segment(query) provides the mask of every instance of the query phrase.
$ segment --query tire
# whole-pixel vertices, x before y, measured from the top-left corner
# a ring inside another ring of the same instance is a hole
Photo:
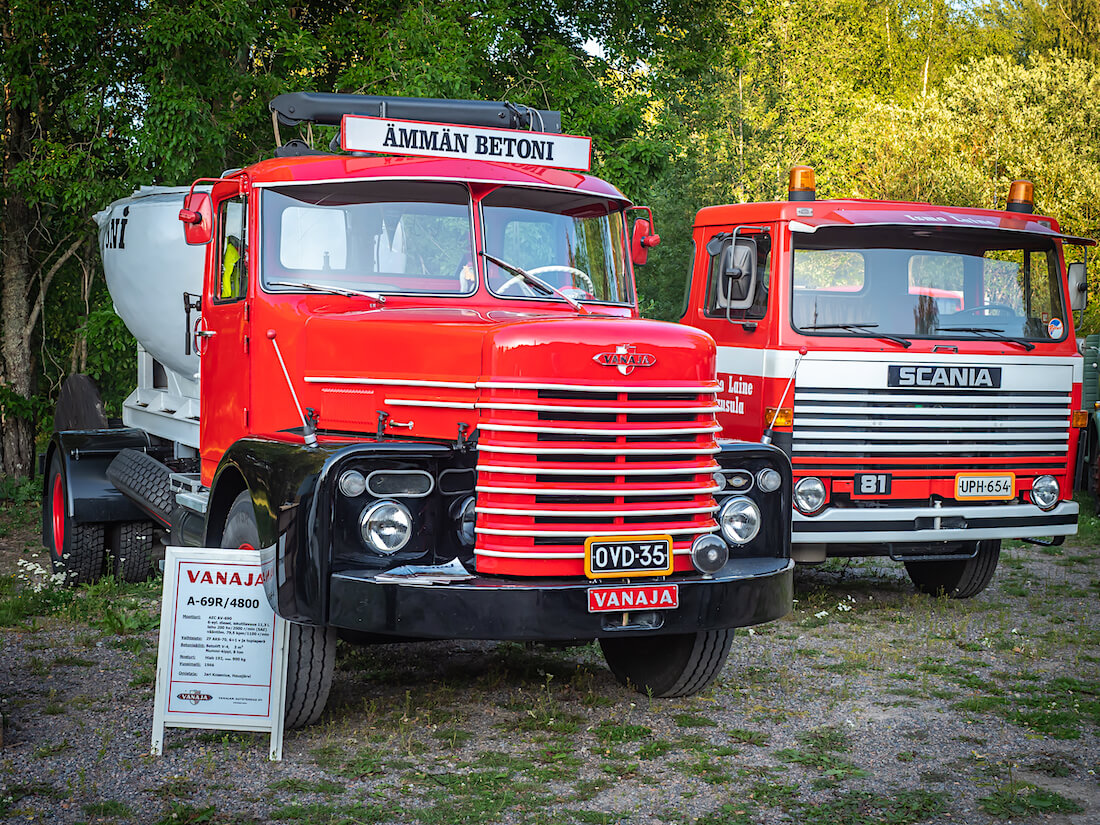
[[[49,550],[53,573],[60,577],[63,585],[70,587],[97,581],[103,573],[106,553],[105,540],[105,525],[101,523],[76,524],[68,513],[67,500],[67,483],[59,456],[55,454],[51,461],[44,506],[44,544]]]
[[[110,541],[109,565],[116,578],[128,582],[143,582],[153,575],[153,551],[155,544],[155,530],[153,522],[137,521],[112,524],[109,528]]]
[[[943,594],[950,598],[960,599],[973,597],[985,589],[992,579],[998,563],[1001,544],[1000,540],[976,541],[977,555],[970,559],[955,561],[905,562],[907,573],[918,591],[930,595]]]
[[[733,629],[727,629],[683,634],[635,638],[600,638],[600,645],[609,668],[621,684],[657,698],[670,698],[694,695],[702,690],[714,680],[724,665],[733,639]]]
[[[336,636],[335,629],[288,623],[288,659],[284,717],[284,725],[288,730],[314,724],[321,716],[330,692],[335,663]],[[246,489],[235,499],[226,519],[221,547],[255,549],[259,544],[258,529],[250,493]]]

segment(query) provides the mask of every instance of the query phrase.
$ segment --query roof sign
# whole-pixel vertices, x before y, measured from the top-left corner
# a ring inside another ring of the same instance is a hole
[[[466,126],[353,115],[344,115],[342,124],[341,137],[343,150],[402,155],[462,158],[587,171],[590,167],[591,139],[572,135]]]

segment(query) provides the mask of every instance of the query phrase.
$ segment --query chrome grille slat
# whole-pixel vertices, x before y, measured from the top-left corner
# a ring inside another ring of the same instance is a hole
[[[798,387],[794,395],[794,421],[791,457],[799,460],[800,469],[811,466],[816,457],[825,463],[830,456],[864,457],[870,463],[889,456],[907,457],[934,454],[955,459],[974,458],[974,467],[980,469],[997,457],[1053,457],[1063,462],[1067,459],[1070,395],[1064,391],[1040,390],[911,389],[816,387]]]
[[[584,541],[590,537],[672,535],[676,541],[678,558],[689,552],[692,537],[716,531],[713,473],[719,468],[713,457],[718,452],[715,385],[675,386],[590,386],[479,381],[483,394],[477,403],[484,415],[479,425],[476,545],[479,569],[537,576],[538,564],[572,564],[571,575],[583,576]]]

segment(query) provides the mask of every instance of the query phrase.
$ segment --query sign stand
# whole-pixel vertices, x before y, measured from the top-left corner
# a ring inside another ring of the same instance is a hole
[[[287,658],[287,622],[275,615],[265,594],[263,573],[258,552],[238,549],[167,547],[166,552],[151,754],[163,755],[165,728],[172,727],[271,732],[269,759],[281,762]]]

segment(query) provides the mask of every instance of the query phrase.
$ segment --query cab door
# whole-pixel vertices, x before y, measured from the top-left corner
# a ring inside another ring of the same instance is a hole
[[[196,344],[200,357],[200,452],[203,483],[209,485],[221,457],[229,446],[249,432],[250,376],[249,272],[251,265],[248,241],[249,205],[247,196],[234,194],[218,202],[212,266],[208,266],[202,303],[202,313],[195,330]]]
[[[717,417],[724,436],[750,440],[759,439],[765,417],[764,388],[766,375],[766,355],[773,342],[774,299],[769,299],[772,280],[774,226],[768,223],[709,230],[701,251],[706,256],[697,265],[697,271],[706,271],[706,282],[701,315],[705,323],[699,324],[716,339],[718,377],[721,385],[718,396],[720,410]],[[720,277],[723,263],[730,255],[730,248],[737,243],[744,245],[756,257],[755,278],[737,291]]]

